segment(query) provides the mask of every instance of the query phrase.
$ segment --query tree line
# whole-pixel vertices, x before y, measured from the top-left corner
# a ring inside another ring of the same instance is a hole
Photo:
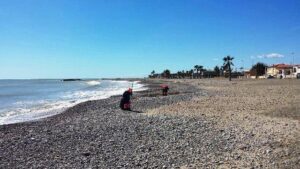
[[[215,66],[213,70],[211,70],[205,69],[205,67],[201,65],[196,65],[191,69],[187,70],[183,70],[172,73],[169,69],[165,69],[163,72],[159,73],[155,72],[155,70],[153,70],[149,76],[149,78],[188,78],[192,79],[197,78],[197,79],[206,78],[221,77],[225,77],[229,79],[230,82],[232,78],[240,77],[238,76],[244,76],[244,71],[243,73],[244,68],[242,67],[239,68],[239,72],[237,68],[234,72],[233,69],[234,64],[233,62],[234,58],[229,55],[223,58],[223,66]],[[250,73],[251,75],[255,74],[256,77],[260,76],[265,74],[265,72],[267,65],[263,63],[258,62],[257,64],[253,65],[251,69],[250,68]]]

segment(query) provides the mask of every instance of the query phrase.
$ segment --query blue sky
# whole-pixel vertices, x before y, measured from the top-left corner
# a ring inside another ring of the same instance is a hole
[[[259,61],[270,64],[275,63],[292,63],[293,57],[296,63],[300,63],[300,4],[300,0],[170,0],[44,0],[0,0],[0,78],[90,78],[113,77],[144,77],[153,70],[160,72],[167,68],[174,71],[191,69],[195,64],[202,65],[207,68],[212,68],[216,65],[222,65],[222,57],[229,55],[235,57],[234,63],[238,68],[242,66],[249,68],[251,64]]]

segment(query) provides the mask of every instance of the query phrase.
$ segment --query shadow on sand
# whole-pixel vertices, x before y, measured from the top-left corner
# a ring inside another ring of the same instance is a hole
[[[123,110],[127,112],[140,113],[144,113],[142,111],[134,110]]]

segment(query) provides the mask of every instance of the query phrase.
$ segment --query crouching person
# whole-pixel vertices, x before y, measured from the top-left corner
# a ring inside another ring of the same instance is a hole
[[[120,108],[123,110],[131,110],[131,105],[130,98],[132,95],[132,90],[130,87],[128,90],[123,93],[122,98],[120,102]]]

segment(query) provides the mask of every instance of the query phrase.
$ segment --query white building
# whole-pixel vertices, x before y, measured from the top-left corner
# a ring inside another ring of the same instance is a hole
[[[293,68],[293,73],[292,71],[293,77],[298,78],[300,78],[300,65],[294,65]]]

